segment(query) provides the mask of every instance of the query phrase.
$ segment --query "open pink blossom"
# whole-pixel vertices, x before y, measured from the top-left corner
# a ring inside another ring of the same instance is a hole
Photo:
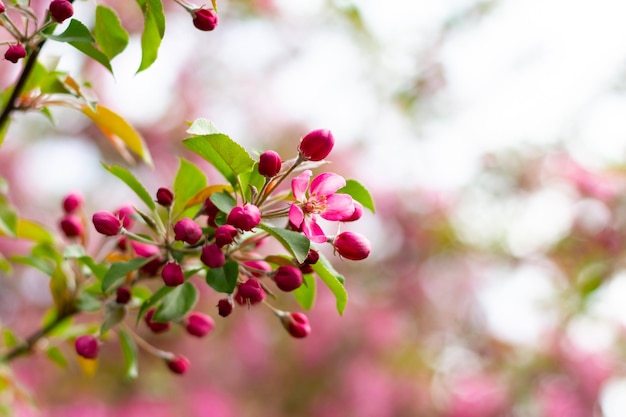
[[[328,221],[341,221],[348,218],[353,214],[355,209],[352,197],[346,194],[335,194],[338,190],[346,185],[345,179],[337,174],[326,172],[315,177],[311,182],[309,188],[309,180],[312,174],[311,170],[306,170],[292,180],[291,186],[293,195],[296,201],[289,209],[289,220],[296,227],[301,228],[303,233],[312,241],[318,243],[323,243],[327,241],[327,237],[317,222],[318,215]]]

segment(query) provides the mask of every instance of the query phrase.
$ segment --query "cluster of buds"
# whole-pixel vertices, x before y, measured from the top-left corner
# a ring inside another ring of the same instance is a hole
[[[48,17],[43,25],[36,28],[36,34],[31,34],[18,28],[21,25],[16,25],[11,18],[6,12],[6,6],[0,1],[0,25],[14,38],[12,42],[7,42],[8,47],[4,55],[5,60],[16,63],[21,59],[26,57],[28,53],[29,45],[36,44],[42,38],[38,35],[50,24],[61,23],[73,16],[74,12],[71,0],[52,0],[48,7]],[[20,4],[18,11],[18,15],[24,19],[33,20],[34,12],[30,11],[24,14],[25,7]],[[22,25],[26,28],[30,25]]]
[[[98,211],[91,218],[93,226],[99,234],[115,240],[106,259],[120,260],[124,274],[102,283],[106,311],[116,319],[105,318],[106,330],[114,326],[130,311],[137,311],[138,319],[152,334],[164,334],[178,325],[192,337],[205,337],[216,327],[213,318],[205,312],[193,311],[197,281],[189,281],[192,276],[203,276],[208,285],[221,295],[217,301],[216,312],[220,317],[229,317],[236,307],[266,306],[274,313],[288,334],[295,338],[304,338],[310,334],[311,328],[306,314],[280,310],[269,303],[280,294],[302,290],[307,279],[315,279],[316,270],[322,267],[327,275],[329,262],[323,256],[323,245],[328,245],[328,252],[347,260],[363,260],[371,254],[369,240],[357,233],[339,230],[345,223],[357,221],[363,214],[363,205],[350,194],[342,191],[348,182],[337,173],[323,172],[314,177],[312,170],[321,167],[334,146],[334,138],[329,130],[311,131],[300,140],[296,156],[284,161],[277,152],[271,150],[261,153],[253,165],[258,187],[234,189],[228,185],[207,187],[181,204],[174,189],[159,187],[155,194],[152,213],[144,213],[133,207],[124,207],[114,212]],[[61,221],[61,227],[68,239],[84,236],[84,227],[81,216],[82,198],[77,194],[70,194],[63,202],[65,216]],[[140,346],[163,359],[171,371],[181,374],[189,369],[189,360],[183,356],[157,349],[141,338]],[[76,351],[81,357],[93,359],[97,356],[100,341],[94,336],[88,335],[76,339]],[[158,287],[158,296],[140,300],[134,298],[133,287],[140,282]],[[275,239],[287,250],[287,254],[262,254],[264,241]],[[166,294],[178,294],[169,298]]]

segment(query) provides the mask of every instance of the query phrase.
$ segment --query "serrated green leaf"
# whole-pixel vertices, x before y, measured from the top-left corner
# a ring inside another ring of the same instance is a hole
[[[140,268],[152,260],[152,258],[139,257],[126,262],[117,262],[112,264],[102,280],[102,289],[106,294],[110,289],[115,288],[125,279],[127,274]]]
[[[158,51],[165,32],[165,18],[162,5],[161,0],[136,0],[142,11],[144,18],[144,26],[141,37],[142,55],[140,66],[137,72],[140,72],[150,67],[156,60],[158,55]]]
[[[76,19],[71,19],[69,24],[65,31],[58,35],[50,34],[46,35],[46,38],[61,42],[65,42],[69,43],[73,42],[88,43],[92,43],[95,41],[91,33],[87,27],[81,22]]]
[[[198,299],[198,292],[195,286],[189,282],[185,282],[185,283],[174,288],[175,289],[165,297],[153,316],[153,320],[157,322],[164,322],[177,320],[183,318],[195,305]]]
[[[207,119],[199,118],[194,121],[187,130],[186,133],[197,136],[202,135],[207,135],[221,133],[217,127],[213,123]]]
[[[238,185],[237,177],[241,174],[249,172],[254,167],[254,161],[243,147],[224,134],[218,133],[191,137],[184,140],[183,142],[186,147],[212,164],[229,182],[236,189]]]
[[[283,247],[288,250],[291,255],[296,259],[298,263],[303,263],[307,257],[309,252],[311,243],[309,239],[301,233],[274,227],[262,223],[257,226],[265,231],[280,242]]]
[[[188,161],[180,157],[180,165],[174,181],[174,197],[173,208],[174,218],[177,218],[177,215],[183,212],[186,204],[194,195],[207,186],[207,181],[205,173],[195,165]]]
[[[124,168],[119,166],[108,166],[103,163],[103,167],[120,179],[128,186],[130,187],[146,206],[152,210],[156,210],[156,205],[151,196],[145,188],[134,175]]]
[[[357,181],[352,179],[348,179],[345,186],[336,192],[350,195],[352,198],[362,204],[362,205],[373,213],[375,213],[375,208],[374,201],[371,195],[367,189],[363,185]]]
[[[239,267],[236,261],[227,261],[221,268],[213,268],[207,269],[206,276],[206,281],[209,286],[218,292],[230,294],[235,290],[239,274]]]
[[[343,284],[344,280],[343,276],[336,271],[334,269],[326,257],[321,253],[319,253],[320,257],[317,263],[313,264],[312,267],[315,272],[330,290],[336,298],[336,307],[339,313],[342,314],[346,306],[348,297],[347,292]]]
[[[118,16],[114,10],[102,5],[98,5],[96,9],[94,33],[95,40],[101,51],[111,60],[125,49],[129,41],[129,36],[127,32],[122,26]]]
[[[55,346],[51,346],[53,347],[49,347],[46,351],[46,355],[48,359],[49,359],[58,366],[63,369],[67,369],[67,361],[65,357],[59,348]]]
[[[110,61],[106,55],[96,47],[94,43],[80,42],[69,42],[69,44],[87,56],[93,59],[97,62],[104,66],[111,74],[113,71]]]
[[[296,300],[304,310],[310,310],[313,306],[315,300],[316,292],[316,282],[315,277],[311,274],[303,274],[303,284],[298,288],[293,291]]]
[[[118,333],[123,356],[125,365],[125,377],[130,380],[138,378],[138,351],[137,346],[134,340],[127,332],[123,330],[119,330]]]

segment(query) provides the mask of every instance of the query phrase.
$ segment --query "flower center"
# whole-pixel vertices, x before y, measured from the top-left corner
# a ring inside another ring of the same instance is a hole
[[[317,214],[321,213],[325,211],[327,206],[326,201],[326,196],[310,196],[308,200],[303,204],[302,209],[305,214]]]

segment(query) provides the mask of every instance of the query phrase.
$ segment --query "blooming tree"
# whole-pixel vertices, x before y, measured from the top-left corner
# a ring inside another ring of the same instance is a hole
[[[50,42],[67,43],[112,73],[111,61],[125,50],[130,38],[116,10],[104,4],[95,4],[92,26],[75,19],[71,0],[54,0],[40,10],[28,1],[11,0],[0,4],[0,22],[6,36],[4,58],[21,69],[14,82],[1,95],[0,140],[11,133],[10,122],[22,112],[38,112],[52,119],[51,108],[59,106],[76,110],[92,120],[128,164],[102,166],[135,194],[142,206],[105,207],[94,213],[86,213],[83,195],[69,191],[61,203],[64,215],[57,220],[57,231],[45,227],[41,221],[22,217],[5,193],[0,195],[0,235],[3,239],[30,243],[27,254],[0,256],[0,266],[5,273],[17,265],[29,266],[48,276],[53,305],[37,331],[26,337],[5,327],[5,344],[0,358],[5,366],[20,356],[43,352],[63,367],[71,346],[84,370],[93,368],[103,344],[119,343],[123,353],[126,377],[137,378],[139,351],[160,358],[174,374],[184,374],[191,364],[183,354],[164,350],[139,335],[138,326],[144,326],[156,335],[168,332],[174,324],[181,325],[190,336],[203,337],[215,328],[214,314],[227,318],[235,308],[255,309],[257,305],[269,308],[290,336],[303,339],[313,331],[304,312],[280,310],[272,301],[281,297],[294,297],[304,311],[312,308],[319,278],[335,296],[338,313],[343,313],[348,299],[343,276],[334,269],[326,254],[349,260],[363,260],[370,254],[370,243],[362,234],[341,230],[343,223],[358,221],[365,209],[374,211],[373,199],[365,187],[357,181],[324,171],[311,181],[312,170],[323,169],[336,141],[327,129],[314,130],[293,142],[293,154],[283,157],[273,150],[252,154],[204,118],[189,124],[182,144],[204,163],[208,162],[224,179],[221,183],[209,184],[201,165],[182,158],[173,180],[150,192],[131,170],[132,163],[152,165],[152,158],[144,139],[124,118],[95,99],[88,83],[80,83],[73,75],[39,59],[39,52]],[[162,0],[137,0],[145,22],[141,37],[141,62],[137,72],[146,71],[156,60],[166,23]],[[209,7],[176,1],[190,15],[190,24],[202,31],[213,31],[218,25],[217,3]],[[221,295],[213,311],[196,310],[201,285]]]

